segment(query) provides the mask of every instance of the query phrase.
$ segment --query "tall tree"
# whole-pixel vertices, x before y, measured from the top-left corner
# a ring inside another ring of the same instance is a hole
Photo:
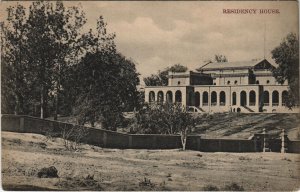
[[[35,105],[38,101],[40,104],[40,115],[43,119],[46,114],[46,108],[50,108],[47,104],[51,98],[55,98],[55,114],[57,114],[58,98],[59,93],[62,88],[63,78],[62,74],[68,64],[70,64],[78,54],[75,53],[79,46],[78,42],[79,32],[80,28],[85,24],[85,18],[83,12],[76,7],[65,8],[62,2],[33,2],[29,8],[28,16],[24,7],[20,5],[9,7],[7,21],[3,23],[2,32],[3,30],[3,42],[5,42],[5,47],[2,53],[5,64],[2,69],[11,73],[10,76],[16,76],[14,82],[10,81],[6,81],[4,75],[2,87],[10,87],[10,90],[1,97],[10,97],[9,94],[15,95],[14,99],[15,107],[15,113],[22,113],[25,98],[26,103],[32,102],[26,106],[27,112],[30,107],[28,105]],[[31,90],[26,96],[24,89]],[[10,82],[14,86],[8,86]]]
[[[26,18],[25,9],[22,5],[18,4],[16,6],[12,6],[7,9],[8,15],[7,19],[7,23],[2,23],[1,28],[1,43],[2,41],[1,58],[2,62],[1,67],[2,73],[1,77],[2,83],[1,82],[2,94],[1,96],[2,100],[2,112],[7,113],[23,114],[26,113],[26,101],[25,97],[28,96],[28,85],[26,79],[30,76],[26,73],[28,66],[27,57],[27,40],[26,35],[28,31],[26,23]]]
[[[82,43],[87,47],[85,55],[80,63],[76,66],[77,76],[78,97],[76,101],[76,114],[80,123],[83,124],[89,122],[93,127],[96,121],[101,121],[104,128],[115,130],[118,124],[122,119],[122,111],[131,106],[136,104],[137,96],[136,86],[139,82],[134,63],[126,58],[116,51],[116,47],[114,41],[115,35],[106,33],[106,23],[104,22],[102,17],[100,17],[97,23],[97,29],[96,34],[91,30],[83,36]]]
[[[286,105],[290,108],[294,107],[295,105],[299,104],[299,40],[296,35],[297,34],[291,33],[290,32],[283,40],[280,44],[280,45],[275,48],[271,51],[272,55],[272,57],[278,65],[278,67],[273,71],[273,75],[279,83],[283,84],[286,80],[288,82],[289,86],[289,92],[288,97],[286,100]]]

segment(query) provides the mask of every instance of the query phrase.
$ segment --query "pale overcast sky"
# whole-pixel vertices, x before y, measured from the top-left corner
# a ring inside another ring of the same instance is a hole
[[[264,23],[266,23],[266,59],[271,57],[270,51],[281,42],[284,37],[290,32],[295,32],[298,36],[298,6],[297,2],[286,2],[272,1],[260,2],[246,1],[236,2],[230,1],[226,2],[200,1],[156,2],[158,1],[146,2],[115,2],[92,1],[86,2],[73,2],[67,1],[65,6],[81,4],[86,14],[88,21],[86,28],[95,28],[97,19],[101,14],[107,23],[109,32],[116,32],[116,42],[118,50],[126,56],[133,59],[137,64],[137,70],[143,77],[177,63],[187,66],[191,70],[203,65],[205,60],[210,59],[216,54],[223,54],[231,61],[251,60],[251,59],[264,57]],[[267,15],[263,14],[223,14],[223,9],[237,9],[279,9],[280,14],[271,14]],[[16,3],[17,2],[2,2],[4,5]]]

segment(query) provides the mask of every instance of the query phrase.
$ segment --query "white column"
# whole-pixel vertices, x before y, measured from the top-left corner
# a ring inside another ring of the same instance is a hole
[[[270,91],[269,94],[269,106],[272,107],[273,105],[272,97],[273,93],[273,91]]]
[[[246,93],[246,103],[247,101],[246,106],[250,106],[250,92],[245,91]]]
[[[240,100],[241,92],[237,92],[236,90],[236,105],[239,106],[240,106]]]
[[[281,92],[279,91],[278,90],[279,96],[278,94],[279,98],[279,107],[282,107],[282,90]]]

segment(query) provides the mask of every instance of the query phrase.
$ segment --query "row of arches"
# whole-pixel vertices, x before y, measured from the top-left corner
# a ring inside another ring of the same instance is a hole
[[[210,102],[212,106],[216,106],[217,104],[217,93],[216,91],[212,91],[211,94]],[[220,104],[221,106],[225,106],[226,104],[226,93],[223,91],[221,91],[219,95]],[[203,106],[207,106],[209,102],[208,92],[206,91],[204,91],[202,95],[202,98]],[[195,94],[195,106],[200,106],[200,94],[201,93],[197,92]]]
[[[246,91],[241,91],[239,96],[240,100],[240,106],[255,106],[257,102],[256,96],[256,92],[253,90],[249,92],[249,103],[247,103],[247,95]],[[177,103],[181,103],[182,101],[182,93],[179,89],[175,93],[175,99],[173,102],[173,95],[172,91],[167,91],[166,96],[166,102],[170,103],[176,102]],[[155,98],[155,92],[150,90],[149,95],[149,102],[154,102],[156,101],[160,103],[161,103],[165,102],[164,99],[164,95],[163,91],[159,91],[157,94],[157,100]],[[262,98],[262,102],[264,106],[269,106],[270,104],[270,95],[269,91],[264,91],[263,94]],[[275,91],[272,92],[272,106],[278,106],[279,104],[279,92],[275,90]],[[212,91],[211,94],[210,100],[210,104],[211,106],[215,106],[217,105],[217,101],[218,95],[216,91]],[[209,94],[206,90],[202,94],[202,106],[208,106],[209,104]],[[221,106],[225,106],[226,104],[226,94],[223,90],[219,94],[219,105]],[[194,106],[199,107],[201,103],[200,102],[201,98],[200,100],[201,95],[198,91],[194,93]],[[233,91],[232,96],[232,106],[237,105],[237,93]],[[281,96],[282,100],[282,104],[283,106],[288,95],[288,91],[283,91]]]
[[[269,91],[264,91],[263,94],[263,102],[264,106],[269,106],[270,104],[270,98],[272,98],[272,106],[278,106],[279,104],[279,92],[275,90],[275,91],[272,92],[272,95],[270,95]],[[288,90],[287,92],[286,90],[281,93],[282,103],[282,105],[285,105],[286,101],[286,100],[288,97]]]
[[[247,102],[247,95],[246,91],[241,91],[240,94],[240,106],[246,106],[248,105]],[[252,91],[249,92],[249,102],[249,106],[255,106],[256,104],[256,92],[252,90]],[[232,94],[232,106],[237,105],[237,94],[238,93],[234,92]]]
[[[149,94],[149,102],[153,102],[158,101],[156,102],[163,103],[164,101],[164,93],[161,91],[160,90],[157,94],[157,100],[155,100],[155,95],[154,91],[150,91]],[[181,91],[177,90],[175,93],[175,102],[180,103],[182,102],[182,95]],[[171,103],[173,103],[173,95],[172,91],[167,91],[166,96],[166,102]]]

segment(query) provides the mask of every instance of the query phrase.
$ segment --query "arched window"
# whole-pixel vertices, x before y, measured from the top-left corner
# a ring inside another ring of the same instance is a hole
[[[221,91],[220,94],[220,104],[221,106],[225,106],[226,104],[226,95],[224,91]]]
[[[288,91],[283,91],[282,94],[282,106],[285,106],[287,102],[288,98]]]
[[[195,106],[198,107],[200,106],[200,94],[201,93],[197,92],[195,94]]]
[[[250,91],[249,97],[251,98],[249,98],[250,102],[249,105],[251,106],[255,106],[256,104],[256,95],[255,91],[251,90],[253,91]]]
[[[178,81],[178,85],[180,85],[180,81]]]
[[[171,91],[168,91],[166,94],[166,101],[169,103],[173,103],[173,95]]]
[[[164,99],[164,95],[162,91],[159,91],[158,94],[157,99],[158,103],[163,103]]]
[[[228,86],[230,83],[230,81],[227,81]]]
[[[211,94],[211,105],[213,106],[217,105],[217,94],[214,90]]]
[[[272,94],[272,106],[278,106],[279,104],[279,95],[278,91],[273,91]]]
[[[265,106],[269,106],[269,92],[268,91],[264,91],[263,97],[264,105]]]
[[[240,105],[242,106],[246,106],[247,104],[247,95],[245,91],[242,91],[240,94]]]
[[[239,81],[235,80],[234,84],[237,84],[238,82]]]
[[[149,94],[149,101],[150,103],[155,101],[155,93],[152,91],[150,91]]]
[[[181,91],[177,90],[175,93],[175,102],[177,103],[181,103],[182,101],[182,95]]]
[[[232,105],[236,105],[236,92],[233,92],[232,97]]]
[[[203,92],[203,98],[202,101],[203,99],[202,103],[203,101],[203,106],[208,106],[208,92],[204,91],[206,92]]]
[[[259,81],[257,79],[256,84],[259,84]]]
[[[267,80],[266,83],[269,84],[270,82],[271,81]]]

